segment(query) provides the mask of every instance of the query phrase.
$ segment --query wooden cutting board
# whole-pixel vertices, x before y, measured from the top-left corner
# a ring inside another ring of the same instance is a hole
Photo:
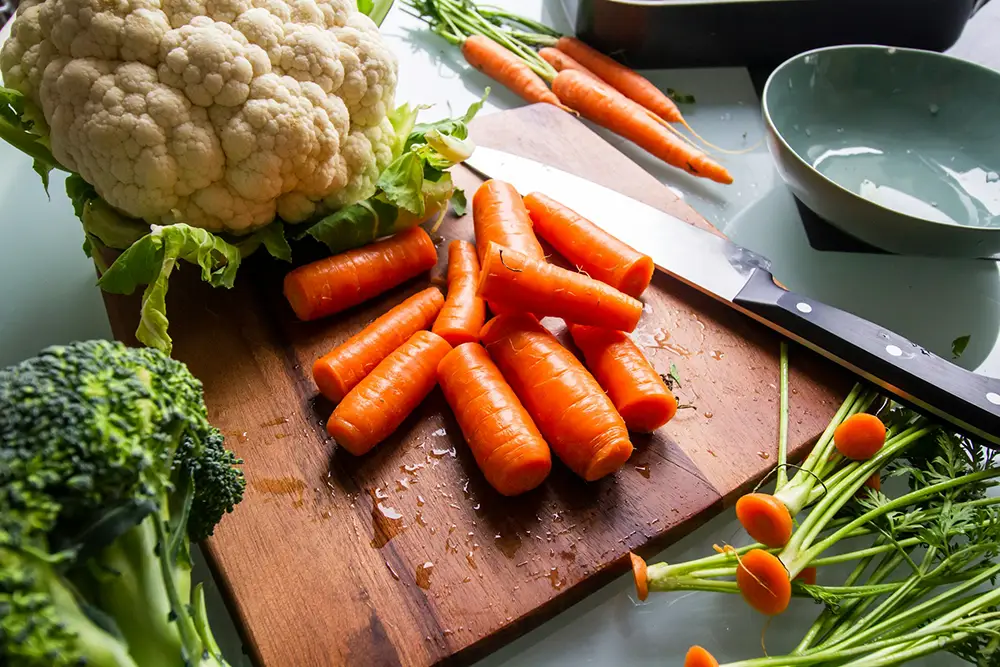
[[[777,336],[747,318],[660,274],[643,298],[648,306],[635,336],[661,373],[675,363],[682,381],[676,392],[687,408],[657,434],[633,437],[636,450],[629,464],[613,477],[588,485],[557,464],[541,489],[511,500],[499,496],[484,481],[437,389],[390,439],[360,459],[334,447],[323,427],[333,407],[319,395],[309,372],[313,361],[399,301],[443,277],[446,252],[441,259],[434,272],[338,316],[314,323],[298,323],[281,294],[281,279],[288,267],[262,257],[246,262],[233,291],[207,289],[188,266],[179,272],[168,297],[175,354],[204,382],[211,419],[242,458],[248,483],[245,499],[207,541],[207,552],[256,662],[273,667],[428,665],[443,662],[467,663],[535,626],[625,571],[627,551],[649,555],[703,523],[756,481],[775,461],[777,430]],[[705,229],[710,226],[666,188],[575,119],[542,104],[483,117],[472,123],[477,143],[545,161],[673,213]],[[802,450],[820,433],[852,381],[843,372],[797,347],[792,352],[790,441],[793,453]],[[137,319],[136,299],[105,296],[115,336],[131,342]],[[452,238],[472,239],[471,217],[447,220],[439,231],[441,249]],[[455,177],[471,195],[479,179],[458,168]]]

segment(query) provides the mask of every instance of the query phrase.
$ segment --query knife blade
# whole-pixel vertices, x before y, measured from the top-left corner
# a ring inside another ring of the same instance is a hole
[[[685,222],[672,215],[580,177],[539,162],[494,149],[479,147],[463,164],[484,178],[496,178],[511,183],[522,195],[537,190],[566,205],[627,244],[649,255],[661,271],[744,313],[869,380],[902,401],[951,423],[958,429],[1000,445],[1000,381],[961,368],[882,326],[778,286],[771,274],[771,263],[760,255]]]

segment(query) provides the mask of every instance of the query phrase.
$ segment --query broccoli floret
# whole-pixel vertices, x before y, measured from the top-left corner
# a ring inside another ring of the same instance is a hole
[[[226,665],[206,621],[201,588],[191,589],[189,542],[205,538],[242,497],[244,481],[234,454],[224,448],[222,434],[208,422],[201,384],[182,364],[154,350],[129,348],[114,342],[92,341],[45,349],[39,356],[0,371],[0,663],[16,666],[143,666]]]

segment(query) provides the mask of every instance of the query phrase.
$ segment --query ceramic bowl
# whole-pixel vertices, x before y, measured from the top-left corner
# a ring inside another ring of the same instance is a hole
[[[768,145],[780,173],[797,198],[820,217],[853,236],[879,248],[901,254],[965,257],[991,257],[1000,250],[1000,72],[935,52],[867,45],[827,47],[801,54],[780,65],[769,77],[763,94],[763,112],[769,130]]]

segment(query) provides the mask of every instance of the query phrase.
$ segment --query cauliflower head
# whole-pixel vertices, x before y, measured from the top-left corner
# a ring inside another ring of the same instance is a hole
[[[269,223],[278,215],[288,222],[299,222],[371,196],[380,171],[391,161],[395,135],[388,116],[393,106],[398,64],[371,20],[356,10],[355,0],[22,0],[10,37],[0,52],[0,69],[5,85],[17,90],[41,108],[48,125],[52,154],[64,167],[81,175],[110,205],[129,215],[159,225],[181,222],[212,231],[246,234]]]

